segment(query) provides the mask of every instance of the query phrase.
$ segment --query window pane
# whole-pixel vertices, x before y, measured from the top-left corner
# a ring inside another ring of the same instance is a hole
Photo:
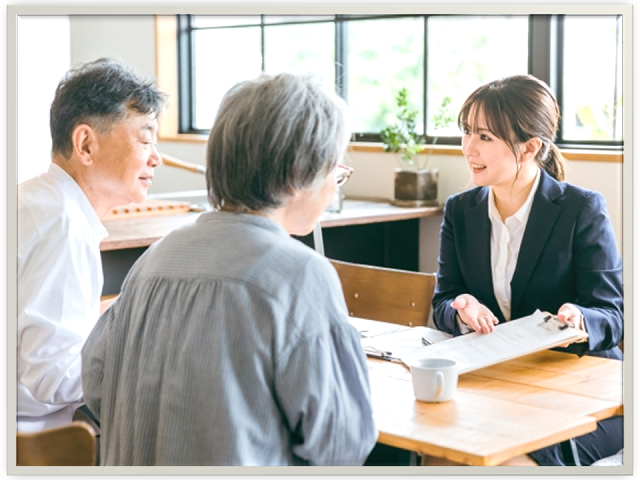
[[[270,26],[265,27],[265,71],[269,73],[276,73],[284,71],[299,73],[310,73],[319,78],[324,86],[333,90],[335,82],[334,51],[334,23],[325,23],[292,25]]]
[[[424,20],[420,18],[401,18],[397,19],[364,20],[347,22],[349,59],[347,63],[348,83],[348,100],[353,122],[352,129],[356,132],[377,133],[390,123],[395,123],[397,108],[395,101],[396,94],[403,87],[407,87],[409,102],[419,111],[417,132],[422,132],[423,103],[423,38]]]
[[[459,136],[460,132],[456,124],[447,128],[436,131],[429,121],[437,111],[444,97],[449,96],[452,101],[450,110],[456,117],[464,101],[473,90],[483,84],[495,79],[514,74],[526,74],[528,70],[528,16],[437,16],[428,18],[428,82],[427,97],[429,101],[427,114],[428,136]]]
[[[196,16],[192,16],[192,26],[195,28],[220,27],[228,26],[247,25],[260,25],[260,15],[198,15]]]
[[[261,72],[260,27],[245,27],[228,29],[204,30],[194,32],[194,60],[193,64],[194,84],[193,98],[197,99],[194,103],[194,129],[211,129],[221,98],[226,91],[239,81],[257,77]]]
[[[618,141],[622,140],[622,25],[622,19],[615,16],[565,16],[564,43],[563,111],[562,134],[564,140],[573,140]]]

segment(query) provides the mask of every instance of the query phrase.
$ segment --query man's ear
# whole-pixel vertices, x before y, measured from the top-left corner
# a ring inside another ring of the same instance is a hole
[[[532,137],[523,144],[524,148],[520,160],[524,161],[531,158],[532,160],[536,156],[542,145],[541,139],[537,137]]]
[[[79,159],[82,164],[87,166],[92,164],[93,160],[93,155],[97,147],[97,138],[96,133],[88,124],[79,124],[74,129],[72,133],[72,140],[73,152]]]

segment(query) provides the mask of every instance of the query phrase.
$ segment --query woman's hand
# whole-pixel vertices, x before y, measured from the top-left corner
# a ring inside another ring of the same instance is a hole
[[[556,316],[560,322],[567,324],[573,328],[577,328],[586,331],[583,320],[582,312],[573,304],[569,303],[565,303],[560,307]],[[559,347],[567,347],[572,342],[561,345]]]
[[[487,307],[483,305],[473,296],[469,294],[461,294],[450,304],[457,312],[461,320],[471,329],[479,333],[489,333],[493,331],[494,326],[500,322]]]
[[[559,309],[557,315],[558,320],[563,323],[568,324],[573,328],[578,328],[584,330],[582,319],[582,314],[580,310],[574,304],[568,303],[564,303]]]

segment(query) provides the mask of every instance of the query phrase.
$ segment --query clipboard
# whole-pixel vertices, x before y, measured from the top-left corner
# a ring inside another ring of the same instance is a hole
[[[402,362],[408,366],[412,363],[424,358],[448,358],[458,362],[460,374],[539,351],[588,338],[588,334],[580,329],[568,328],[554,316],[536,310],[532,315],[513,320],[496,326],[490,334],[483,334],[475,332],[453,338],[427,346],[417,346],[412,350],[408,350],[399,355]]]

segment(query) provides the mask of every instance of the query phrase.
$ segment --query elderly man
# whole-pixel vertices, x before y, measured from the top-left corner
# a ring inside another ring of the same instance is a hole
[[[99,219],[115,206],[143,201],[161,159],[156,149],[157,121],[166,97],[151,84],[121,64],[108,59],[101,59],[70,71],[59,83],[50,111],[50,125],[52,140],[52,163],[46,173],[25,182],[18,187],[18,307],[17,342],[17,425],[19,431],[36,431],[70,424],[75,409],[83,403],[81,376],[81,349],[89,333],[106,305],[100,303],[103,280],[99,243],[108,234]]]

